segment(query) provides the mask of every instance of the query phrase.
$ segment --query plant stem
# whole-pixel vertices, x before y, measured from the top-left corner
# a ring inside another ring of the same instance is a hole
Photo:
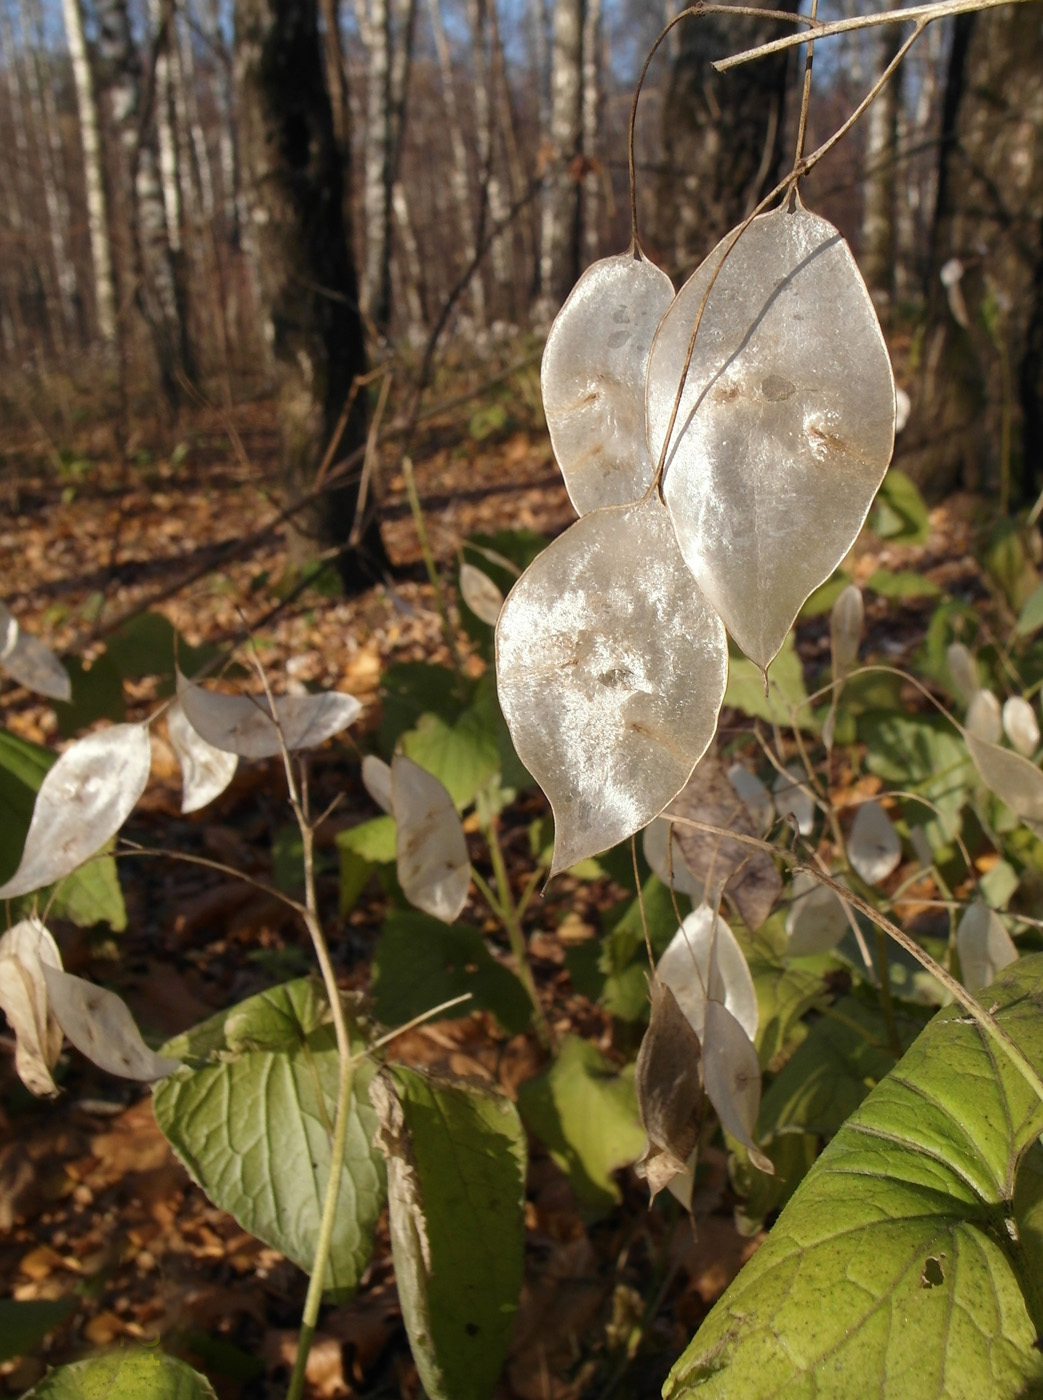
[[[499,835],[496,816],[490,809],[486,795],[480,791],[476,804],[480,821],[488,843],[497,893],[493,893],[488,884],[476,871],[472,872],[477,886],[490,906],[503,922],[518,969],[518,973],[533,1007],[536,1033],[542,1045],[549,1050],[555,1049],[556,1039],[539,997],[528,956],[525,935],[513,896]]]

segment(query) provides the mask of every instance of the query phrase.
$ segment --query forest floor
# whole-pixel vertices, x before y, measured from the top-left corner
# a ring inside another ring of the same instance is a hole
[[[311,588],[286,602],[285,540],[277,529],[245,553],[227,550],[276,514],[265,480],[275,452],[274,411],[260,402],[236,412],[233,436],[221,414],[200,414],[185,432],[185,450],[122,467],[101,455],[57,468],[42,455],[10,456],[0,504],[0,594],[21,622],[61,651],[97,656],[107,626],[142,606],[162,611],[190,643],[225,642],[251,628],[269,676],[352,692],[364,703],[361,721],[314,763],[314,806],[337,794],[339,826],[375,814],[358,776],[358,751],[367,752],[380,717],[380,676],[394,662],[447,659],[432,589],[420,570],[418,541],[394,458],[386,458],[385,539],[403,578],[348,600]],[[155,1123],[147,1089],[106,1076],[70,1052],[58,1101],[34,1101],[17,1084],[6,1039],[0,1061],[0,1280],[14,1299],[73,1299],[72,1311],[36,1355],[0,1365],[0,1392],[19,1395],[50,1366],[103,1348],[152,1340],[206,1372],[222,1400],[259,1400],[284,1394],[306,1283],[302,1272],[209,1203],[178,1163]],[[500,1400],[637,1400],[658,1395],[665,1375],[713,1302],[759,1242],[737,1234],[724,1156],[709,1160],[694,1225],[670,1204],[648,1211],[646,1188],[628,1170],[618,1174],[621,1206],[591,1222],[544,1151],[533,1143],[527,1216],[526,1283]],[[226,875],[162,857],[121,864],[129,927],[115,937],[57,927],[68,968],[115,986],[150,1035],[169,1036],[308,966],[305,938],[277,901]],[[459,542],[475,533],[522,527],[553,536],[574,518],[540,425],[507,425],[480,440],[450,422],[433,424],[414,465],[432,545],[450,580]],[[280,764],[243,764],[231,790],[197,817],[180,815],[180,781],[172,751],[157,737],[152,782],[126,833],[149,847],[194,852],[264,880],[270,876],[274,840],[289,820]],[[313,1400],[417,1396],[420,1389],[402,1327],[385,1229],[356,1300],[324,1310],[308,1373]],[[541,995],[554,1027],[579,1032],[613,1053],[611,1020],[570,986],[559,933],[563,918],[591,923],[614,890],[565,880],[531,916],[530,947]],[[543,1064],[535,1036],[506,1037],[488,1016],[475,1014],[422,1027],[392,1045],[392,1056],[498,1082],[508,1094]],[[977,588],[968,510],[956,502],[933,513],[931,540],[917,549],[860,545],[858,577],[878,566],[925,569],[947,587]],[[364,992],[383,905],[374,893],[340,918],[335,875],[323,878],[319,892],[342,985]],[[869,621],[879,649],[900,657],[922,637],[925,613],[876,600]],[[54,711],[15,687],[4,694],[4,724],[30,740],[58,743]],[[520,886],[525,881],[529,806],[504,838]],[[802,656],[820,660],[829,635],[821,621],[801,631]],[[155,704],[147,681],[126,691],[129,717],[144,717]]]

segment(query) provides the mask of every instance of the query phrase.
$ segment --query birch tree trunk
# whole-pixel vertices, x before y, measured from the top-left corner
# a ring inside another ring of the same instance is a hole
[[[101,150],[100,122],[92,71],[88,57],[79,0],[62,0],[62,10],[76,93],[81,145],[83,154],[86,207],[93,275],[94,309],[96,331],[106,354],[111,355],[116,343],[116,300]]]
[[[582,186],[582,241],[584,262],[590,264],[598,258],[600,250],[599,216],[602,199],[602,180],[597,152],[602,99],[601,84],[601,20],[602,0],[586,0],[582,41],[582,95],[581,99],[583,171]]]
[[[291,497],[313,489],[327,448],[336,462],[366,441],[365,394],[354,391],[365,368],[364,337],[344,215],[342,169],[324,77],[315,0],[235,0],[235,77],[243,170],[258,261],[257,273],[278,392],[281,483]],[[295,516],[298,552],[334,547],[344,584],[353,588],[379,577],[386,564],[371,487],[366,508],[356,520],[360,495],[358,470],[344,482],[315,496],[307,510]]]
[[[545,176],[541,218],[541,241],[536,320],[547,321],[559,309],[578,276],[580,257],[581,173],[576,167],[582,155],[583,114],[582,103],[584,0],[555,0],[550,75],[550,123],[547,135],[548,163]]]
[[[867,121],[860,259],[862,273],[882,321],[887,325],[896,288],[897,239],[896,234],[896,168],[898,157],[898,122],[901,105],[901,71],[892,77],[869,111]],[[884,26],[878,31],[876,73],[881,74],[895,56],[903,38],[898,26]]]

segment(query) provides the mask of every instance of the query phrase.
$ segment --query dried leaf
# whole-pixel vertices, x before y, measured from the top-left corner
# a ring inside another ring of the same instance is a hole
[[[774,1167],[770,1159],[759,1150],[752,1138],[759,1110],[761,1091],[761,1071],[756,1051],[745,1030],[726,1007],[712,999],[706,1006],[705,1034],[702,1038],[703,1066],[705,1090],[725,1130],[745,1147],[753,1164],[768,1175],[774,1175]]]
[[[849,248],[833,226],[798,205],[759,216],[741,235],[721,266],[722,254],[735,235],[724,238],[683,287],[659,326],[649,360],[646,397],[649,441],[653,460],[660,455],[674,410],[679,379],[700,305],[715,272],[666,456],[663,490],[683,553],[703,591],[743,651],[763,670],[777,653],[805,598],[834,571],[855,540],[889,463],[894,440],[895,398],[891,365],[875,312]]]
[[[169,739],[181,768],[183,791],[181,811],[186,814],[200,810],[226,790],[235,775],[239,756],[216,748],[205,740],[191,725],[180,703],[175,701],[166,714]]]
[[[0,889],[0,898],[11,898],[40,889],[70,874],[99,849],[118,831],[145,789],[152,761],[148,729],[146,724],[120,724],[94,733],[70,746],[45,775],[38,792],[20,863],[11,878]]]
[[[400,753],[391,764],[391,802],[396,821],[396,850],[398,879],[406,896],[415,907],[447,923],[453,923],[465,905],[470,884],[471,869],[464,830],[449,793],[437,778]]]
[[[68,702],[71,697],[71,681],[66,669],[49,648],[35,637],[25,632],[4,604],[0,602],[0,671],[4,671],[20,684],[40,695],[59,701]]]
[[[61,958],[53,937],[37,918],[29,918],[16,924],[0,938],[0,1006],[15,1037],[15,1067],[20,1079],[34,1095],[51,1096],[58,1092],[51,1073],[61,1052],[62,1032],[50,1011],[43,968],[45,964],[60,969]]]
[[[637,505],[596,511],[578,521],[535,560],[509,594],[497,627],[497,678],[499,699],[519,758],[547,794],[556,819],[552,875],[629,837],[647,825],[680,790],[714,734],[727,676],[727,647],[722,623],[694,587],[664,508],[654,495]]]
[[[1002,734],[1002,717],[998,698],[988,689],[980,689],[973,696],[968,707],[965,720],[965,728],[979,739],[992,744],[998,743]]]
[[[791,956],[809,956],[831,951],[841,940],[849,926],[844,907],[836,894],[805,871],[800,871],[795,875],[792,885],[792,903],[786,919],[786,929],[789,939],[787,953]]]
[[[393,814],[391,768],[387,763],[375,755],[368,755],[362,760],[361,773],[362,781],[370,797],[387,814]]]
[[[1039,746],[1040,732],[1032,706],[1020,696],[1011,696],[1004,704],[1002,714],[1003,729],[1011,743],[1018,753],[1026,757],[1031,757]]]
[[[1018,958],[1018,950],[998,915],[981,901],[975,901],[965,911],[957,928],[956,939],[964,985],[972,992],[991,985],[999,971]]]
[[[704,903],[687,916],[658,962],[656,973],[660,981],[670,988],[679,1006],[700,1039],[703,1035],[706,1003],[710,998],[727,1006],[752,1040],[758,1027],[758,1005],[753,982],[745,957],[728,923]]]
[[[644,390],[649,351],[657,325],[673,299],[674,289],[667,275],[641,256],[630,252],[597,261],[582,274],[552,325],[542,359],[541,382],[544,409],[553,449],[573,505],[581,516],[598,507],[630,504],[640,499],[652,480],[654,468],[645,439]]]
[[[339,692],[283,697],[275,701],[275,719],[266,696],[233,696],[204,690],[178,673],[178,695],[189,722],[204,739],[214,747],[246,758],[257,759],[275,756],[282,752],[284,742],[289,752],[316,747],[351,724],[360,713],[361,705],[355,697]]]
[[[503,596],[499,588],[488,575],[474,566],[465,562],[460,567],[459,581],[461,596],[472,613],[482,621],[495,628],[503,601]]]
[[[44,965],[44,975],[53,1014],[67,1037],[87,1058],[106,1071],[123,1077],[146,1081],[159,1079],[178,1068],[180,1062],[157,1054],[145,1044],[126,1004],[114,993],[49,965]]]
[[[747,928],[754,932],[768,917],[783,884],[769,852],[717,833],[701,830],[678,821],[674,832],[688,869],[704,884],[709,902],[716,904],[723,891],[733,902]],[[722,769],[716,751],[711,751],[700,761],[687,784],[670,805],[668,816],[692,819],[748,837],[758,837],[748,808]]]
[[[703,1094],[700,1045],[694,1029],[681,1010],[669,986],[656,977],[651,980],[651,1020],[641,1043],[635,1069],[635,1086],[640,1117],[648,1137],[646,1150],[635,1166],[636,1173],[647,1180],[652,1199],[688,1168],[697,1147],[702,1115]]]
[[[869,885],[883,884],[901,861],[901,841],[895,828],[885,810],[875,800],[859,805],[852,825],[848,845],[848,854],[851,865],[859,876]]]

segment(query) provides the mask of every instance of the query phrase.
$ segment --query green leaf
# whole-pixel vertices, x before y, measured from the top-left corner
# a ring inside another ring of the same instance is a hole
[[[115,666],[105,654],[95,658],[89,669],[85,669],[80,658],[73,656],[66,658],[64,663],[69,674],[72,688],[70,702],[55,702],[54,707],[60,735],[69,739],[101,718],[119,723],[126,719],[121,676]]]
[[[578,1204],[594,1219],[608,1213],[622,1198],[611,1173],[635,1161],[645,1149],[645,1135],[639,1120],[634,1083],[634,1064],[619,1070],[591,1043],[572,1034],[564,1039],[557,1059],[546,1072],[521,1084],[518,1093],[519,1108],[526,1124],[545,1146],[555,1162],[569,1179]]]
[[[877,495],[876,502],[870,517],[870,527],[880,537],[898,543],[925,544],[929,536],[929,519],[926,505],[917,487],[906,474],[892,467],[887,473]]]
[[[650,942],[656,956],[661,955],[678,929],[678,921],[674,900],[683,917],[691,909],[691,900],[684,896],[672,896],[669,887],[652,874],[643,884],[641,898],[629,902],[601,942],[598,968],[605,975],[598,994],[610,1014],[629,1021],[647,1020],[649,1011],[648,962],[644,941],[644,918],[647,922]]]
[[[56,1368],[24,1395],[23,1400],[216,1400],[215,1393],[207,1380],[182,1361],[144,1347],[126,1348],[87,1360]]]
[[[960,812],[968,797],[968,784],[973,781],[973,769],[963,740],[950,722],[938,715],[915,716],[869,713],[859,719],[858,735],[867,745],[866,765],[869,771],[895,787],[921,795],[940,810],[943,821],[941,831],[930,807],[914,801],[904,803],[909,822],[925,825],[933,847],[950,842],[960,828]]]
[[[920,1400],[925,1395],[1000,1399],[1041,1392],[1043,1363],[1035,1344],[1042,1317],[1036,1292],[1043,1262],[1038,1229],[1038,1190],[1019,1197],[1014,1187],[1022,1157],[1043,1131],[1043,1103],[1012,1065],[957,1007],[940,1011],[896,1067],[834,1138],[780,1216],[768,1239],[720,1300],[666,1382],[664,1396],[761,1400],[814,1395],[819,1400],[870,1392],[896,1400]],[[1014,963],[988,990],[1000,1022],[1039,1073],[1043,1066],[1043,955]],[[1020,1204],[1028,1227],[1022,1234],[1015,1224]]]
[[[1025,636],[1035,634],[1043,625],[1043,582],[1032,591],[1024,603],[1018,616],[1015,628],[1016,635]]]
[[[865,582],[864,589],[885,598],[899,600],[942,596],[944,591],[936,584],[919,573],[911,570],[897,571],[878,569]]]
[[[802,664],[795,647],[794,635],[791,630],[778,654],[768,667],[769,695],[765,696],[763,674],[757,665],[737,651],[733,643],[729,643],[729,678],[723,704],[739,710],[751,718],[759,718],[788,725],[795,721],[801,729],[815,730],[817,722],[808,704]]]
[[[423,714],[415,727],[400,737],[401,752],[443,783],[459,809],[472,803],[480,787],[500,769],[500,758],[493,718],[489,711],[473,706],[463,711],[451,724],[435,714]]]
[[[811,593],[801,608],[798,617],[804,619],[820,616],[830,612],[838,597],[852,581],[851,576],[843,570],[837,570],[834,574]]]
[[[156,1086],[153,1100],[157,1121],[188,1170],[213,1202],[234,1216],[243,1228],[285,1254],[307,1272],[312,1265],[329,1169],[331,1139],[339,1076],[337,1048],[329,1007],[317,983],[304,979],[276,987],[208,1020],[168,1043],[165,1053],[191,1062]],[[329,1294],[342,1299],[354,1291],[372,1252],[373,1233],[385,1196],[383,1163],[371,1146],[376,1122],[366,1094],[375,1069],[367,1059],[356,1067],[337,1217],[326,1284]],[[354,1051],[364,1051],[366,1042],[358,1025],[349,1020]]]
[[[526,1138],[515,1107],[506,1097],[482,1085],[438,1081],[414,1070],[397,1067],[381,1072],[370,1090],[381,1124],[378,1141],[388,1160],[390,1226],[396,1281],[410,1343],[424,1389],[431,1400],[489,1400],[498,1379],[510,1340],[523,1277]]]
[[[382,680],[383,713],[379,733],[380,749],[389,760],[402,733],[415,727],[422,715],[433,714],[450,727],[470,698],[471,691],[468,687],[465,695],[460,694],[462,683],[455,672],[447,667],[423,663],[405,663],[389,668]]]
[[[466,925],[449,925],[416,910],[393,910],[384,923],[372,958],[374,1012],[383,1025],[398,1026],[457,996],[470,992],[471,1000],[454,1009],[453,1015],[465,1016],[476,1010],[490,1010],[510,1034],[520,1032],[530,1024],[532,1005],[519,979],[493,956],[479,931]]]
[[[163,614],[151,610],[129,620],[106,640],[106,656],[122,679],[137,680],[151,676],[168,677],[170,684],[163,687],[163,693],[172,693],[176,665],[190,678],[221,654],[214,646],[191,647]]]
[[[759,941],[755,950],[747,959],[757,996],[759,1017],[756,1044],[762,1067],[767,1067],[789,1043],[796,1033],[802,1018],[809,1010],[823,1003],[826,991],[822,978],[806,968],[766,957]]]
[[[343,851],[351,852],[370,864],[394,864],[396,857],[396,827],[394,818],[388,815],[381,815],[348,829],[338,832],[335,839],[337,846]]]
[[[0,1300],[0,1362],[29,1354],[37,1348],[47,1335],[71,1314],[77,1306],[77,1300],[72,1298],[56,1300],[17,1300],[6,1298]]]
[[[9,878],[18,866],[40,784],[57,757],[51,752],[0,728],[0,883]],[[105,922],[118,932],[126,927],[127,917],[114,858],[101,854],[55,885],[11,903],[12,922],[37,904],[46,905],[56,889],[50,908],[54,916],[68,919],[82,928]]]

